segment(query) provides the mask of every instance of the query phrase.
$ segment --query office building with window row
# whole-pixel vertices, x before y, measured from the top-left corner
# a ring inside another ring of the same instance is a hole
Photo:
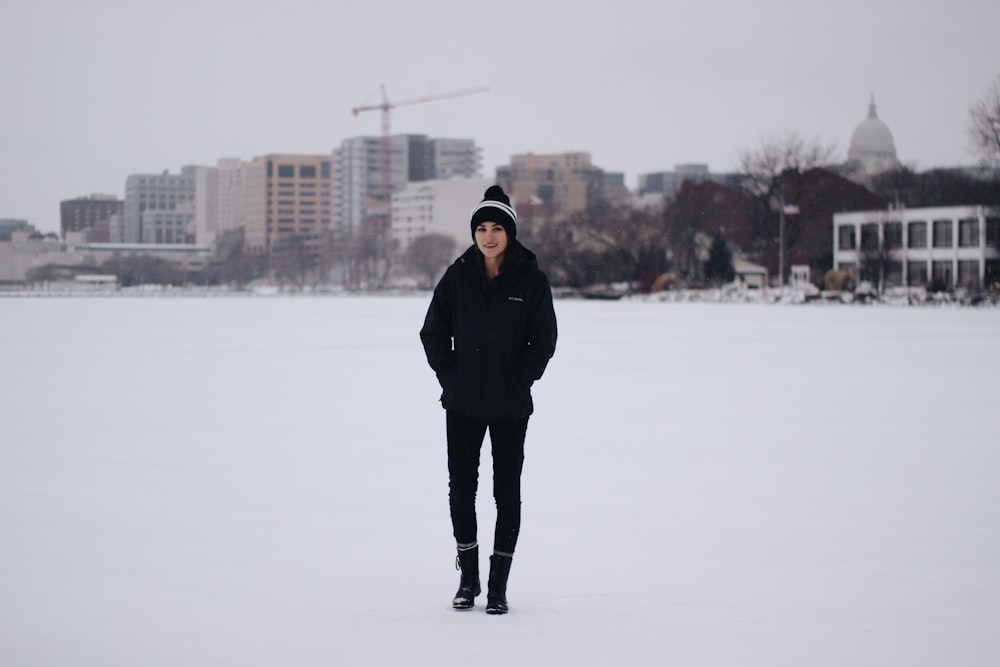
[[[834,267],[852,273],[857,280],[881,281],[884,287],[903,286],[930,286],[942,289],[974,288],[1000,281],[1000,211],[982,206],[949,207],[876,210],[839,213],[834,215]]]
[[[243,172],[243,214],[245,222],[245,242],[247,247],[257,252],[270,252],[279,240],[301,235],[309,236],[330,229],[332,221],[333,168],[331,155],[270,154],[257,157],[245,164]]]

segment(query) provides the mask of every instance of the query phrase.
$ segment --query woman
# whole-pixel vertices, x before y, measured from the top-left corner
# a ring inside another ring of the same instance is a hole
[[[474,244],[451,265],[437,285],[420,334],[427,358],[443,389],[441,401],[446,411],[450,512],[458,551],[457,564],[462,576],[452,605],[456,609],[470,609],[481,592],[475,507],[480,451],[487,429],[490,433],[493,462],[493,484],[497,513],[487,592],[487,614],[507,613],[506,586],[520,526],[520,483],[528,418],[533,412],[530,386],[541,377],[555,349],[557,330],[550,286],[533,253],[517,242],[516,214],[502,188],[492,185],[472,214],[471,227]]]

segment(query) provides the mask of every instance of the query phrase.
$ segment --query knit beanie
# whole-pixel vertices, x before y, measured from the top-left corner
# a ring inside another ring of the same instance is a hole
[[[472,210],[471,227],[473,239],[475,238],[475,231],[478,225],[485,222],[492,222],[503,227],[510,241],[515,240],[517,231],[516,226],[516,213],[510,205],[510,200],[499,185],[493,185],[486,190],[482,201]]]

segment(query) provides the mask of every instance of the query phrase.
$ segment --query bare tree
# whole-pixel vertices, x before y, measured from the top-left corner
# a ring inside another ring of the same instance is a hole
[[[997,76],[987,91],[986,95],[970,108],[970,121],[969,130],[970,150],[981,158],[984,164],[995,164],[1000,165],[1000,76]]]
[[[563,219],[552,220],[526,227],[523,236],[533,249],[553,284],[564,286],[585,287],[601,283],[620,282],[649,285],[666,267],[666,252],[663,235],[662,222],[658,216],[648,212],[605,203],[600,203]]]
[[[246,284],[265,273],[266,265],[266,257],[261,253],[249,252],[245,246],[244,237],[244,227],[223,232],[216,238],[215,247],[215,255],[218,265],[218,277],[219,281],[230,285],[241,290]]]
[[[801,202],[786,202],[784,198],[785,178],[788,173],[798,173],[830,163],[835,150],[834,144],[824,145],[817,139],[807,141],[795,132],[762,138],[758,149],[744,149],[740,155],[740,169],[744,175],[743,190],[750,196],[758,200],[769,214],[764,215],[757,223],[758,237],[765,239],[772,239],[777,242],[779,282],[784,284],[786,266],[784,261],[786,250],[798,237],[802,230],[801,220],[797,219],[791,224],[786,224],[785,209],[786,204],[797,204]]]
[[[293,288],[301,290],[307,285],[314,287],[326,280],[330,264],[327,258],[327,236],[322,232],[306,232],[287,236],[278,240],[271,249],[270,258],[270,265],[273,276],[282,288],[289,283]]]
[[[788,171],[802,172],[808,169],[830,163],[835,151],[835,144],[824,145],[817,139],[808,141],[793,131],[780,135],[774,135],[762,138],[757,148],[741,150],[739,157],[739,169],[745,176],[743,187],[748,194],[770,205],[774,206],[781,193],[780,187],[782,175]]]
[[[404,259],[407,267],[417,273],[425,279],[425,286],[433,287],[436,278],[443,268],[445,268],[454,257],[456,241],[452,236],[436,233],[428,233],[415,238],[407,248]]]
[[[122,255],[117,252],[114,256],[104,261],[100,268],[103,273],[116,275],[121,286],[126,287],[148,284],[159,284],[182,285],[187,281],[184,271],[174,263],[155,256],[146,254],[136,255]]]

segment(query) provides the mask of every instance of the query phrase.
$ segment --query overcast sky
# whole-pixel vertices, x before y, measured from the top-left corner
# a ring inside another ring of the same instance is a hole
[[[98,192],[123,196],[128,173],[177,172],[185,164],[213,165],[221,157],[247,158],[274,152],[328,153],[347,137],[380,133],[379,112],[351,116],[352,106],[377,102],[380,83],[394,100],[489,85],[487,93],[398,108],[392,115],[392,132],[475,139],[483,150],[486,177],[514,153],[588,151],[597,167],[624,172],[631,188],[638,173],[671,170],[676,163],[706,162],[714,172],[734,169],[740,150],[758,144],[762,137],[792,131],[836,146],[838,158],[845,158],[852,130],[866,116],[869,94],[874,93],[880,118],[892,128],[900,160],[919,169],[975,163],[967,148],[968,110],[1000,72],[1000,4],[994,0],[835,0],[574,1],[513,0],[497,3],[458,1],[215,0],[0,0],[0,217],[26,218],[44,232],[59,230],[59,201]]]

